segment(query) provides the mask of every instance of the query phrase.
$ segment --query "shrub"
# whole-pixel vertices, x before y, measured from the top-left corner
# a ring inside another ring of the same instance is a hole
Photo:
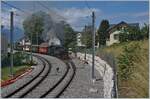
[[[132,74],[134,71],[134,67],[135,69],[134,63],[137,63],[134,61],[138,61],[140,58],[138,54],[140,50],[141,49],[139,44],[137,42],[136,44],[132,44],[128,46],[126,46],[123,48],[123,52],[118,58],[118,66],[119,72],[118,70],[119,75],[122,80],[127,80],[132,78]]]
[[[134,41],[139,40],[143,40],[144,38],[144,34],[142,33],[145,33],[141,31],[140,28],[134,27],[129,27],[127,28],[119,34],[119,38],[120,42]]]
[[[1,66],[3,67],[4,66],[8,66],[10,63],[10,58],[6,55],[1,55]]]
[[[29,55],[25,54],[21,52],[16,52],[13,56],[13,61],[15,66],[18,66],[28,64],[26,61],[26,60],[29,61],[26,59],[29,59]],[[1,60],[2,66],[9,66],[10,64],[10,54],[1,56],[2,58],[2,62]]]

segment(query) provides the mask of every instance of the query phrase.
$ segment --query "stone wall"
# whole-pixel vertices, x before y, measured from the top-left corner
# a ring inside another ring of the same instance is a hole
[[[113,70],[109,64],[100,58],[101,57],[96,56],[95,59],[95,69],[99,71],[100,75],[103,77],[104,85],[104,98],[111,98],[113,93],[112,90],[113,92],[114,82],[113,77],[114,75]],[[91,54],[87,54],[86,56],[86,60],[88,63],[88,64],[92,66],[92,55]],[[84,54],[82,53],[77,53],[77,57],[81,59],[82,60],[84,60]]]

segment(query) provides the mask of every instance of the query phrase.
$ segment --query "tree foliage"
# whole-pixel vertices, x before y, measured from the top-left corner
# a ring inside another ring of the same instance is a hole
[[[144,38],[148,38],[148,36],[149,30],[148,25],[144,24],[146,25],[141,29],[138,27],[126,27],[123,32],[122,30],[120,34],[119,33],[119,38],[120,42],[134,41],[139,40],[143,40]]]
[[[76,34],[74,30],[73,30],[69,24],[66,24],[64,27],[64,34],[65,36],[64,41],[64,45],[67,49],[72,48],[73,51],[75,51],[76,43],[77,45],[76,38]]]
[[[98,30],[99,42],[100,47],[102,45],[106,45],[106,38],[108,37],[108,33],[106,32],[109,27],[109,21],[107,20],[102,20]]]
[[[143,35],[145,38],[149,38],[149,25],[148,24],[144,24],[144,27],[142,27],[141,31],[143,34]]]
[[[41,40],[42,42],[41,35],[42,37],[42,32],[45,30],[43,29],[44,23],[43,22],[44,20],[42,16],[44,16],[42,15],[46,13],[39,11],[41,12],[34,13],[29,17],[28,18],[24,20],[23,25],[25,31],[25,35],[31,40],[32,37],[32,44],[37,44],[37,39],[39,42],[39,44]],[[38,34],[38,38],[37,36]]]
[[[93,47],[92,46],[92,26],[86,26],[83,30],[82,36],[81,37],[81,41],[86,47],[87,48]]]

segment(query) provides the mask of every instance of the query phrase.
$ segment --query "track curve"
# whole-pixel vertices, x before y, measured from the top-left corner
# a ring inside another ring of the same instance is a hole
[[[41,62],[42,61],[43,66],[41,71],[34,77],[28,82],[25,84],[21,86],[21,87],[5,96],[2,97],[7,98],[31,98],[29,94],[30,94],[32,91],[33,95],[32,97],[45,98],[43,97],[54,98],[58,98],[69,85],[70,84],[72,80],[75,75],[75,71],[76,71],[75,67],[72,63],[71,60],[69,60],[65,61],[66,66],[64,72],[61,76],[53,85],[53,87],[50,83],[48,86],[46,86],[45,91],[44,91],[37,96],[35,96],[35,94],[33,93],[35,93],[37,89],[35,88],[40,87],[44,89],[42,82],[45,83],[43,82],[47,79],[49,79],[48,76],[51,72],[52,64],[51,66],[51,61],[47,59],[47,58],[43,56],[45,55],[35,54],[33,55],[38,58]],[[47,87],[48,89],[47,91],[46,89]]]

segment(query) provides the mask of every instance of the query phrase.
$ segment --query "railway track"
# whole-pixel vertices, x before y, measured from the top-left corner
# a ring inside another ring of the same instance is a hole
[[[33,55],[36,57],[40,60],[42,61],[43,67],[41,71],[40,71],[38,75],[37,75],[31,80],[27,83],[22,86],[16,90],[12,92],[5,96],[3,97],[6,98],[30,98],[30,95],[29,95],[32,91],[32,93],[37,90],[36,88],[39,87],[43,88],[44,91],[37,96],[34,97],[37,97],[38,98],[51,97],[55,98],[60,96],[62,93],[68,86],[71,82],[75,74],[75,70],[76,70],[74,65],[73,65],[69,59],[66,63],[66,70],[64,74],[58,79],[60,80],[57,80],[53,86],[50,84],[47,86],[46,87],[48,88],[45,88],[41,85],[43,85],[42,82],[44,83],[44,80],[49,79],[48,76],[51,71],[52,66],[51,65],[50,61],[43,57],[38,55]],[[34,96],[34,95],[33,93],[32,96],[33,98]],[[48,90],[45,89],[49,88],[48,89]]]
[[[66,62],[67,70],[63,76],[55,85],[55,86],[42,96],[39,98],[45,98],[43,97],[50,98],[59,98],[59,97],[65,90],[69,85],[74,77],[75,76],[75,72],[76,70],[75,66],[72,62],[71,60],[70,60]]]
[[[37,57],[40,61],[42,61],[43,66],[42,67],[41,71],[34,77],[28,82],[20,87],[14,91],[10,93],[5,96],[4,97],[4,98],[17,97],[22,97],[26,94],[30,92],[29,91],[33,89],[35,87],[39,85],[37,84],[41,84],[40,83],[44,78],[45,76],[46,78],[46,76],[50,71],[51,65],[47,66],[47,67],[46,69],[46,64],[42,58],[42,57],[35,55],[33,56]],[[44,76],[41,78],[38,77],[40,76],[42,75]],[[47,68],[48,70],[49,71],[46,70]],[[44,72],[47,71],[46,73]],[[19,96],[18,94],[19,92]],[[46,74],[43,74],[44,73]],[[30,86],[31,85],[33,86]],[[28,89],[25,89],[26,88]]]
[[[69,78],[66,82],[66,84],[65,82],[63,87],[62,85],[62,90],[59,90],[58,94],[55,95],[54,98],[59,98],[61,95],[69,85],[73,79],[75,75],[76,71],[76,68],[73,62],[72,62],[70,59],[69,64],[68,63],[66,64],[71,66],[72,70],[70,73],[70,77]]]

